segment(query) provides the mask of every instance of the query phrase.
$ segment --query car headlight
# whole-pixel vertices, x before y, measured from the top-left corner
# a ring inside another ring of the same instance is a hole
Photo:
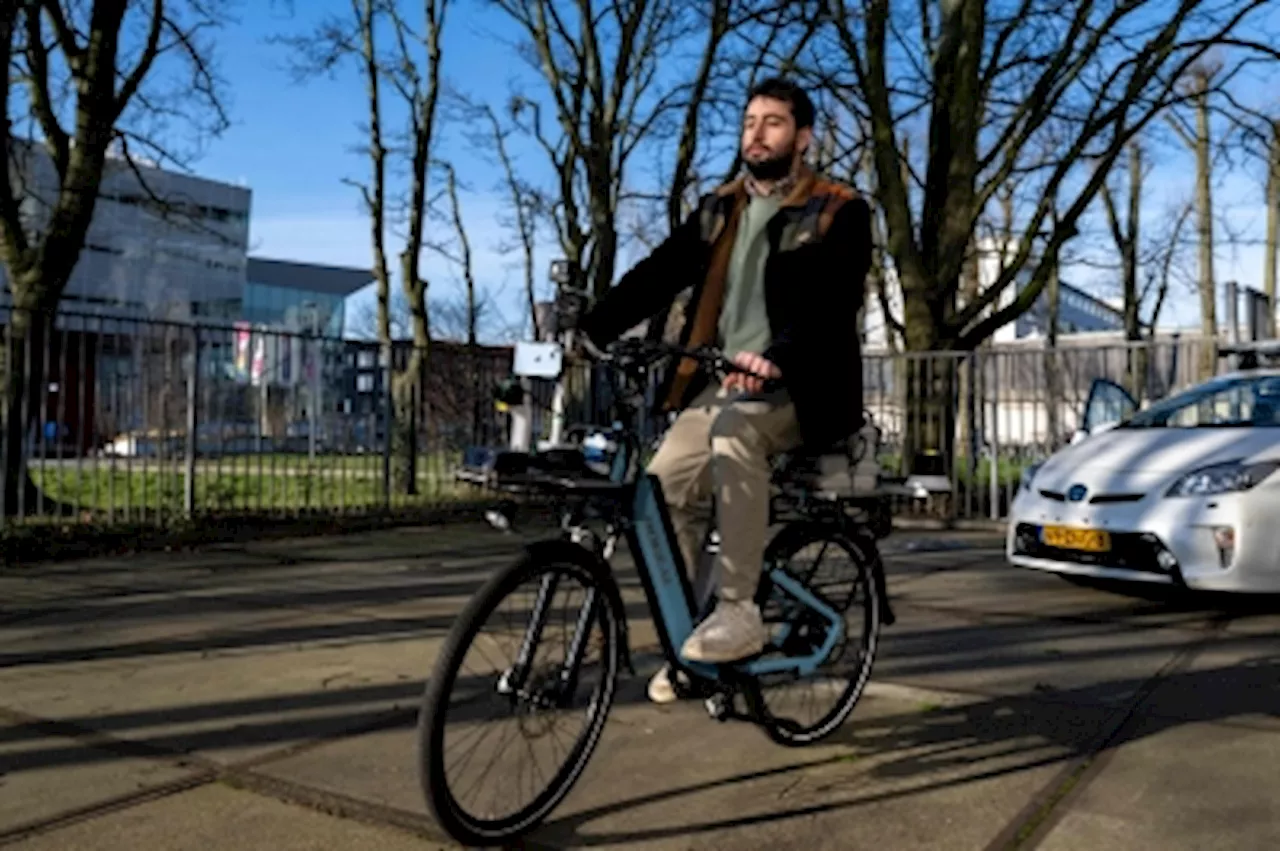
[[[1248,491],[1280,469],[1280,462],[1270,461],[1250,464],[1239,462],[1222,463],[1196,470],[1180,478],[1166,493],[1166,497],[1183,497],[1206,496]]]
[[[1022,469],[1019,491],[1030,491],[1035,478],[1043,465],[1043,461],[1028,466]]]

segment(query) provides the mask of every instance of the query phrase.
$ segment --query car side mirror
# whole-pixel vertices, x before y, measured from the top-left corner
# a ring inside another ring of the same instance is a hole
[[[1090,429],[1080,429],[1075,431],[1071,439],[1071,445],[1076,445],[1091,437],[1119,428],[1120,422],[1109,422],[1096,425]]]

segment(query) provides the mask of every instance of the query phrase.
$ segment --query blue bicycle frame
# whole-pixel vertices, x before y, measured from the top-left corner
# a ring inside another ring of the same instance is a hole
[[[714,681],[724,679],[723,666],[683,660],[677,652],[694,629],[695,608],[694,595],[679,551],[660,483],[655,476],[637,470],[636,483],[631,495],[630,523],[627,536],[645,590],[664,651],[671,662],[701,678]],[[807,676],[826,660],[844,632],[844,621],[840,614],[782,569],[769,570],[768,578],[774,585],[803,605],[818,613],[828,623],[825,640],[814,652],[805,656],[752,660],[727,666],[738,675],[753,676],[789,672]],[[611,470],[611,480],[620,484],[625,482],[632,467],[638,460],[639,448],[630,436],[619,434],[618,447]]]

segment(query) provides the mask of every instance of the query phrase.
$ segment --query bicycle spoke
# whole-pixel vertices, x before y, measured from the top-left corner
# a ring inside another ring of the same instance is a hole
[[[604,680],[589,669],[599,664],[596,649],[605,647],[601,619],[595,613],[596,591],[577,574],[552,569],[526,580],[499,599],[458,660],[453,692],[446,708],[441,774],[454,804],[485,822],[500,822],[528,809],[556,783],[580,751],[574,744],[582,741]],[[581,719],[571,724],[570,714]]]
[[[786,732],[787,737],[824,735],[837,725],[860,695],[868,668],[868,649],[865,644],[871,612],[862,593],[870,579],[856,551],[850,551],[842,539],[818,526],[791,540],[792,549],[773,554],[773,564],[807,587],[809,591],[843,615],[843,635],[838,638],[826,661],[810,675],[786,674],[759,678],[760,694],[769,715],[780,723],[795,725]],[[821,647],[830,626],[806,605],[775,588],[768,601],[773,623],[789,624],[789,631],[779,650],[783,655],[804,656]]]

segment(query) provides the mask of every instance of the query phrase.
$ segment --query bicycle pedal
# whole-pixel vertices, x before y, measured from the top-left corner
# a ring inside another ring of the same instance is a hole
[[[722,693],[711,696],[704,701],[704,705],[709,715],[712,719],[723,723],[729,720],[732,710],[729,699]]]

